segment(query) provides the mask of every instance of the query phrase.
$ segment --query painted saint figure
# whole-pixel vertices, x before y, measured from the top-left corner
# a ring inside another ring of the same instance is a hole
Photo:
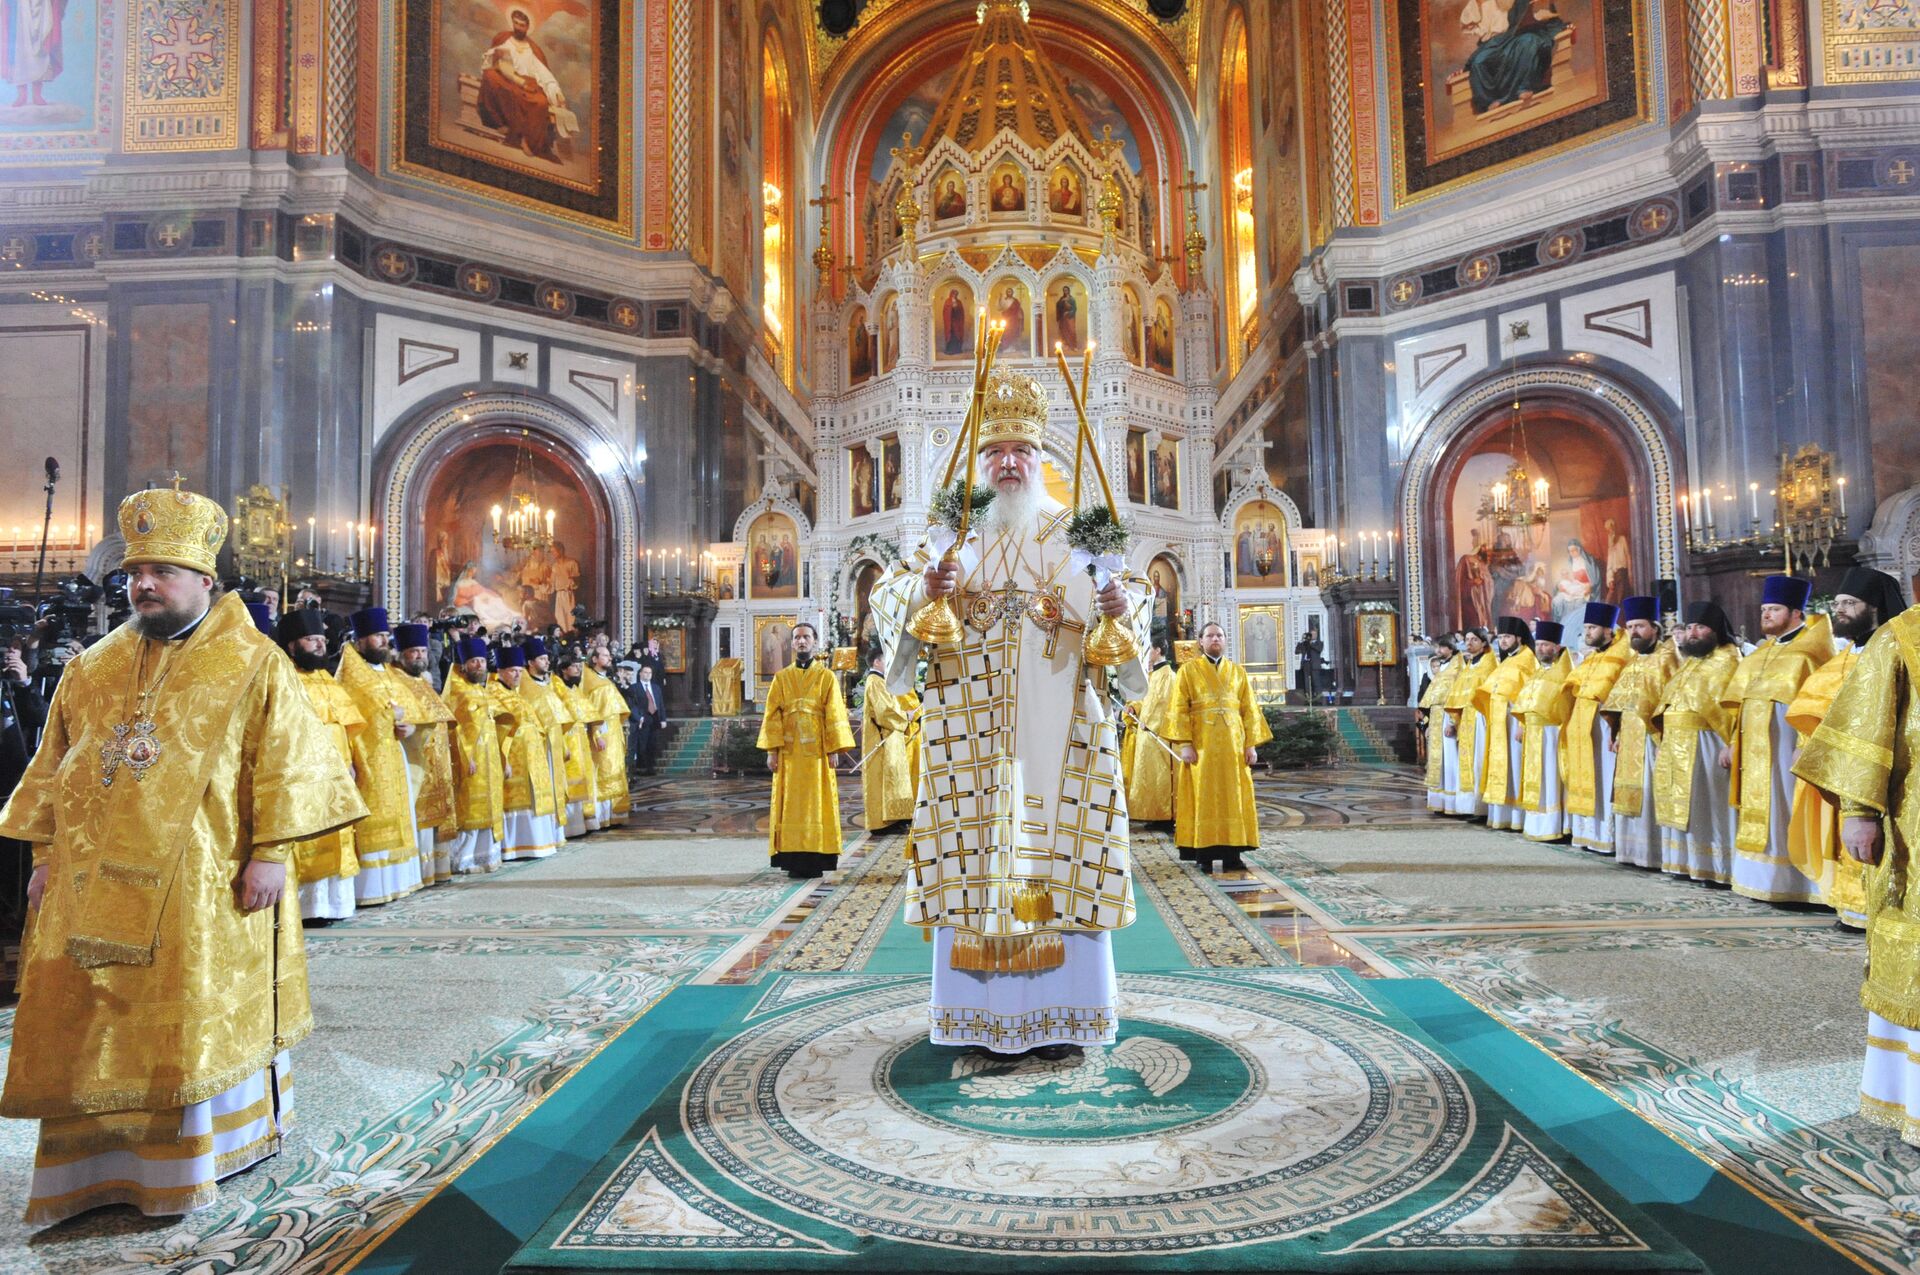
[[[1566,26],[1552,0],[1511,0],[1503,14],[1494,0],[1468,0],[1461,19],[1480,39],[1465,65],[1471,85],[1473,111],[1478,115],[1500,105],[1527,100],[1551,86],[1551,71],[1556,37]]]
[[[521,149],[527,155],[554,163],[562,162],[553,147],[577,132],[577,120],[567,108],[566,96],[553,73],[548,55],[530,36],[531,17],[521,8],[510,12],[511,29],[495,36],[481,61],[481,81],[477,108],[483,125],[503,130],[503,144]]]
[[[0,7],[0,78],[16,87],[12,108],[49,105],[44,96],[44,86],[59,76],[63,69],[62,22],[68,0],[6,0]]]

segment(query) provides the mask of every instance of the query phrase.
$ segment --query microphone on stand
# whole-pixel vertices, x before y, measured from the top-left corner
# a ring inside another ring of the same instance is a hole
[[[36,566],[33,591],[36,604],[42,600],[40,592],[43,580],[55,488],[60,476],[60,468],[57,458],[48,455],[44,461],[46,480],[43,486],[45,497],[45,509],[43,521],[43,529]]]

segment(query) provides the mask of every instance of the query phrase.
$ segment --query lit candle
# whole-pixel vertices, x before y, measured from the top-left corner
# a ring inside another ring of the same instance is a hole
[[[1534,505],[1536,510],[1545,510],[1549,504],[1550,487],[1546,478],[1535,479],[1534,488]]]
[[[684,585],[684,579],[681,548],[677,547],[674,550],[674,580],[676,590],[682,589]]]
[[[337,561],[336,538],[338,527],[330,522],[329,531],[329,551],[327,557],[328,566],[330,570]]]
[[[19,551],[23,542],[22,537],[22,530],[19,525],[15,525],[12,529],[12,534],[10,547],[11,551],[17,554]]]
[[[499,538],[503,510],[500,505],[496,504],[491,507],[490,512],[493,532],[496,540]]]
[[[1760,520],[1758,509],[1758,483],[1750,483],[1750,508],[1751,520],[1757,527]]]
[[[317,530],[316,519],[311,516],[307,520],[309,531],[309,550],[308,555],[309,559],[314,557],[316,544]]]
[[[546,529],[548,537],[551,538],[554,532],[555,516],[555,512],[549,507],[545,512]]]
[[[97,542],[96,529],[96,524],[87,524],[86,530],[87,542],[88,547]]]
[[[1846,517],[1846,487],[1847,479],[1843,476],[1837,480],[1838,502],[1838,515],[1844,521]]]
[[[1387,567],[1389,578],[1392,578],[1397,562],[1397,531],[1388,531],[1388,556]]]

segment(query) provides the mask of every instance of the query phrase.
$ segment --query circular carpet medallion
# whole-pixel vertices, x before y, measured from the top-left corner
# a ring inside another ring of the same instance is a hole
[[[1117,1042],[1059,1062],[991,1057],[930,1045],[924,982],[853,993],[748,1027],[704,1060],[682,1096],[683,1127],[717,1170],[766,1199],[857,1231],[946,1247],[1009,1252],[1148,1252],[1238,1245],[1335,1225],[1394,1203],[1441,1173],[1466,1145],[1476,1125],[1472,1100],[1463,1079],[1431,1049],[1363,1013],[1265,987],[1141,975],[1123,978],[1122,1024]]]

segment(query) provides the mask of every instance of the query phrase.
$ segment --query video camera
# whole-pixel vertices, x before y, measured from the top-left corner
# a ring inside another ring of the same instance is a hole
[[[53,594],[41,602],[38,608],[38,618],[42,625],[42,643],[50,645],[72,638],[84,638],[92,626],[95,607],[105,595],[102,587],[83,574],[75,574],[55,580]]]
[[[585,605],[575,605],[572,609],[572,627],[575,634],[581,637],[589,636],[596,630],[605,629],[609,622],[605,619],[588,619],[589,613]]]

